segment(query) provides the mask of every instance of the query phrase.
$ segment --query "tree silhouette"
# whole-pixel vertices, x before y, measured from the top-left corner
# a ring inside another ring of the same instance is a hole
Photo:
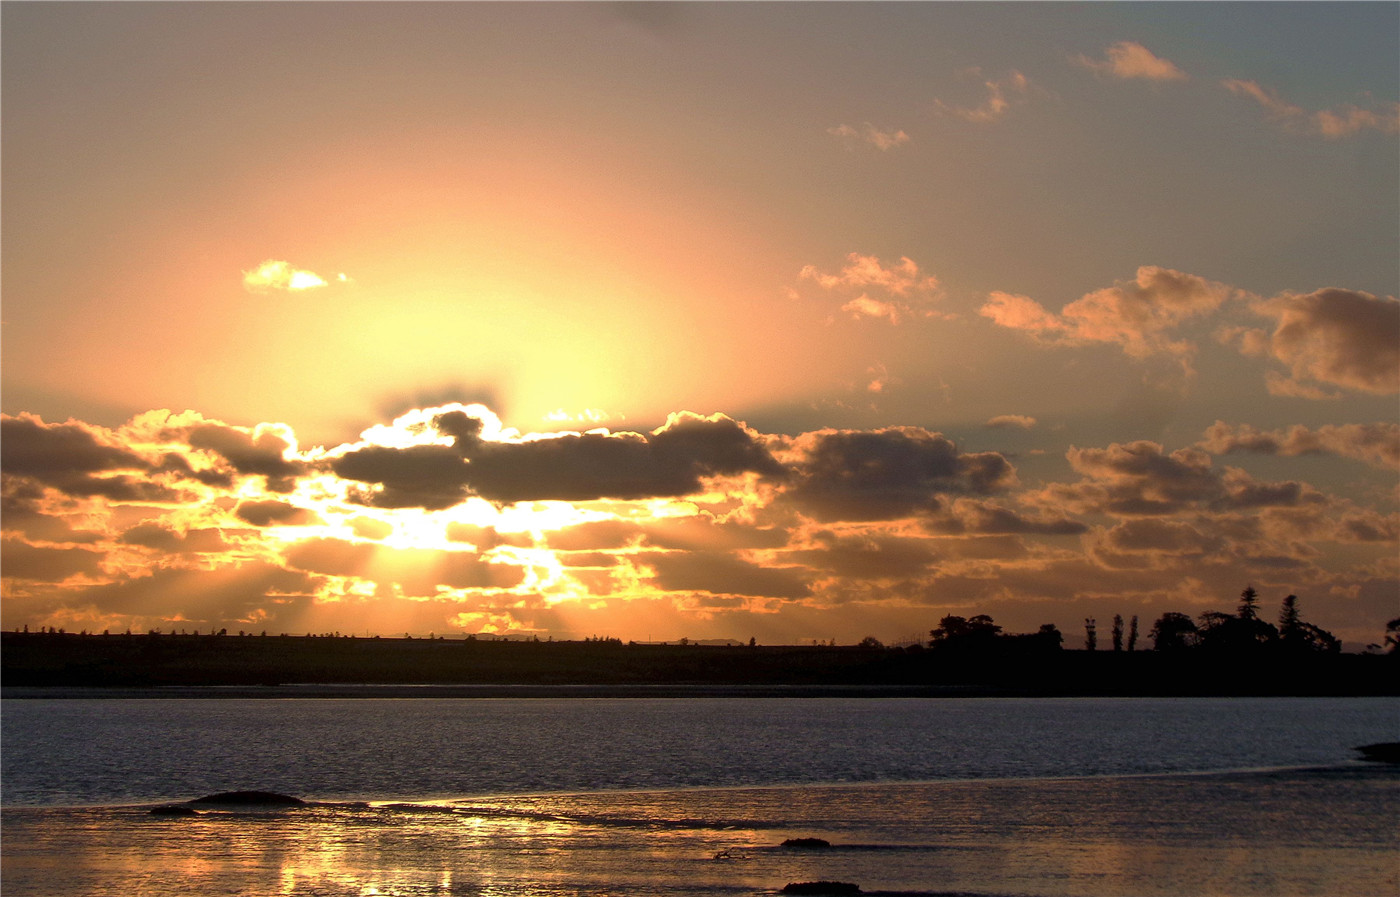
[[[1158,651],[1180,651],[1192,646],[1196,643],[1198,631],[1196,624],[1187,615],[1177,612],[1166,612],[1157,620],[1149,634],[1154,643],[1154,649]]]
[[[1385,644],[1388,648],[1388,653],[1395,653],[1400,652],[1400,618],[1395,618],[1388,622],[1386,628]]]
[[[1278,628],[1281,639],[1286,642],[1293,638],[1300,622],[1300,617],[1297,608],[1297,596],[1290,594],[1283,601],[1280,613]]]
[[[1241,602],[1237,609],[1237,617],[1244,620],[1250,620],[1257,619],[1257,600],[1258,594],[1252,585],[1247,585],[1245,589],[1241,592]]]
[[[1095,651],[1097,646],[1096,621],[1094,618],[1085,618],[1085,647],[1087,651]]]
[[[1127,650],[1130,652],[1134,651],[1138,639],[1139,631],[1139,618],[1136,614],[1131,617],[1127,643]]]
[[[1305,652],[1336,653],[1340,651],[1341,642],[1333,634],[1313,624],[1303,621],[1297,605],[1298,600],[1295,595],[1289,595],[1284,599],[1281,609],[1278,629],[1279,641],[1284,648],[1291,652]]]
[[[1002,627],[994,623],[990,615],[980,614],[969,619],[954,615],[946,616],[940,620],[939,626],[930,631],[933,644],[974,641],[989,641],[1002,631]]]
[[[1275,627],[1253,616],[1234,616],[1216,611],[1209,611],[1200,615],[1198,624],[1199,640],[1202,647],[1210,650],[1236,652],[1252,650],[1278,640],[1278,633]]]
[[[1123,625],[1123,619],[1120,614],[1115,614],[1113,620],[1111,634],[1113,652],[1121,652],[1123,649],[1123,638],[1124,634]]]

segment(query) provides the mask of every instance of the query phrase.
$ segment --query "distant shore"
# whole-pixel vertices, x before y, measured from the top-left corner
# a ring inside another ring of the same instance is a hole
[[[63,697],[72,689],[109,696],[198,688],[202,696],[568,696],[869,696],[991,696],[1400,695],[1400,655],[1318,654],[1297,656],[1071,650],[955,652],[920,647],[681,645],[624,644],[618,641],[550,642],[453,639],[224,635],[20,633],[0,633],[0,660],[5,697]]]

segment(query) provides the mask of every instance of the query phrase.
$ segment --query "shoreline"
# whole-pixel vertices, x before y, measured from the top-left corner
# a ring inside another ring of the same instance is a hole
[[[1123,697],[1158,696],[1400,696],[1400,654],[1300,654],[1283,651],[1099,651],[1056,649],[1010,641],[993,649],[839,646],[644,645],[615,641],[557,642],[232,635],[81,634],[0,632],[0,697],[63,696],[63,691],[14,691],[18,689],[96,689],[88,695],[132,694],[131,689],[216,688],[222,693],[257,698],[289,687],[304,695],[312,688],[348,695],[347,689],[375,689],[378,695],[415,696],[430,688],[458,690],[436,693],[472,696],[492,687],[512,696],[550,695],[667,696],[857,695]]]
[[[716,785],[679,785],[668,787],[631,787],[478,793],[449,796],[364,796],[321,798],[308,795],[289,795],[305,802],[299,807],[198,808],[205,813],[233,812],[276,813],[312,809],[448,810],[463,811],[474,809],[473,804],[490,804],[515,801],[535,801],[628,799],[778,792],[871,791],[886,789],[936,789],[946,787],[1012,787],[1102,785],[1179,781],[1192,784],[1194,780],[1237,781],[1265,780],[1278,777],[1326,778],[1333,777],[1400,782],[1400,766],[1348,758],[1325,764],[1318,763],[1206,769],[1044,775],[929,778]],[[153,796],[147,799],[109,803],[33,804],[0,804],[0,813],[40,811],[148,811],[154,807],[192,803],[205,795],[184,797]]]

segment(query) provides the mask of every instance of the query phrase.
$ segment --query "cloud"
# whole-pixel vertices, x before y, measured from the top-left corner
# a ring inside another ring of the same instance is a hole
[[[248,501],[240,503],[235,510],[235,516],[257,527],[274,526],[294,526],[307,525],[320,522],[317,515],[307,509],[276,500]]]
[[[217,528],[193,529],[183,533],[157,523],[141,523],[125,531],[118,540],[122,544],[140,546],[164,553],[185,554],[199,553],[212,554],[226,551],[231,547],[224,537],[224,531]]]
[[[1285,293],[1271,299],[1254,302],[1251,307],[1257,314],[1275,319],[1276,326],[1268,341],[1268,354],[1290,368],[1291,382],[1279,382],[1282,390],[1296,389],[1292,394],[1306,394],[1311,381],[1379,395],[1400,392],[1400,316],[1400,302],[1392,297],[1380,298],[1365,292],[1328,288],[1304,295]]]
[[[1194,560],[1199,561],[1213,557],[1220,558],[1230,545],[1223,537],[1202,532],[1189,522],[1144,518],[1123,521],[1108,529],[1096,528],[1088,546],[1088,553],[1097,562],[1107,567],[1147,569]]]
[[[1215,469],[1207,452],[1191,447],[1167,453],[1159,443],[1142,440],[1129,443],[1112,443],[1106,448],[1072,448],[1065,454],[1073,469],[1085,477],[1077,484],[1052,484],[1037,497],[1026,497],[1052,508],[1067,508],[1082,513],[1103,513],[1123,517],[1160,517],[1199,512],[1222,512],[1269,507],[1290,507],[1321,502],[1322,496],[1310,487],[1296,482],[1260,483],[1238,468]]]
[[[1315,430],[1298,424],[1286,430],[1261,431],[1247,424],[1232,426],[1218,419],[1205,433],[1205,437],[1197,446],[1216,455],[1242,452],[1283,457],[1328,454],[1355,459],[1379,468],[1400,468],[1400,424],[1386,422],[1367,424],[1325,425]]]
[[[803,597],[810,592],[803,571],[796,568],[765,567],[736,557],[726,552],[689,551],[647,555],[644,562],[655,569],[655,584],[667,591],[698,591],[726,595],[738,595],[794,599]]]
[[[983,103],[975,107],[962,107],[946,103],[939,99],[935,100],[936,108],[941,112],[970,122],[982,124],[994,122],[1004,116],[1012,106],[1026,102],[1032,87],[1031,81],[1018,71],[1013,70],[1001,79],[984,79],[982,83],[986,90],[986,98]],[[981,78],[982,74],[980,68],[971,68],[962,73],[964,77]]]
[[[0,467],[7,479],[22,478],[76,497],[102,497],[117,501],[146,502],[172,501],[179,498],[179,493],[148,478],[155,466],[139,455],[113,442],[99,429],[74,420],[63,424],[47,424],[34,414],[22,413],[18,416],[0,415]]]
[[[837,273],[824,272],[812,265],[805,266],[799,273],[799,279],[812,281],[824,290],[849,297],[839,308],[857,320],[863,317],[886,320],[893,325],[912,317],[931,317],[936,313],[929,307],[941,297],[939,280],[935,277],[921,272],[918,265],[909,257],[901,257],[897,263],[885,267],[876,257],[851,252],[844,267]]]
[[[61,582],[71,577],[80,575],[94,577],[101,575],[102,552],[84,548],[70,547],[58,548],[54,547],[32,546],[19,539],[6,538],[0,541],[0,564],[6,580],[30,580],[46,582]]]
[[[1129,41],[1121,41],[1106,48],[1103,60],[1094,60],[1082,54],[1072,58],[1075,63],[1099,74],[1121,79],[1139,79],[1160,82],[1181,81],[1188,80],[1187,74],[1169,61],[1158,57],[1140,44]]]
[[[881,130],[867,122],[859,129],[843,124],[839,126],[827,129],[828,134],[850,141],[858,141],[870,144],[883,151],[908,143],[910,139],[907,133],[902,130],[886,131]]]
[[[1036,426],[1037,422],[1036,418],[1026,415],[1010,414],[992,417],[985,423],[986,427],[994,429],[1030,429]]]
[[[261,425],[255,428],[242,428],[209,422],[196,424],[188,427],[167,429],[163,435],[169,437],[180,434],[192,448],[211,451],[226,461],[239,474],[264,476],[269,490],[277,492],[290,492],[295,479],[307,470],[305,463],[287,458],[296,448],[287,428],[276,425]]]
[[[991,612],[1014,606],[1040,619],[1005,620],[1015,627],[1103,612],[1117,602],[1158,612],[1237,593],[1240,580],[1295,591],[1394,589],[1400,514],[1375,510],[1293,479],[1262,481],[1242,469],[1213,463],[1215,453],[1350,456],[1391,472],[1400,466],[1400,423],[1354,424],[1269,431],[1217,422],[1196,445],[1172,451],[1145,441],[1072,448],[1069,478],[1022,490],[1011,462],[1002,454],[965,452],[943,434],[917,427],[765,435],[723,415],[676,414],[654,432],[527,434],[508,429],[484,406],[451,405],[415,410],[345,446],[299,452],[291,429],[279,426],[233,427],[187,413],[154,412],[113,430],[74,421],[50,425],[30,415],[3,419],[6,619],[37,625],[136,629],[173,624],[289,631],[443,631],[460,626],[573,633],[596,631],[724,636],[751,630],[767,641],[786,641],[813,631],[846,637],[854,619],[885,621],[876,634],[917,629],[938,612]],[[92,479],[161,485],[194,476],[198,481],[167,504],[90,493]],[[1007,414],[988,423],[1026,427],[1030,416]],[[363,510],[360,502],[414,509],[408,514]],[[881,265],[850,277],[874,280],[890,270]],[[1329,625],[1363,626],[1339,610]],[[321,521],[325,529],[265,529]],[[583,502],[564,514],[557,497]]]
[[[1101,343],[1118,345],[1124,353],[1139,360],[1164,353],[1186,363],[1196,347],[1191,342],[1172,339],[1174,330],[1191,319],[1213,312],[1237,292],[1230,287],[1190,274],[1154,266],[1139,267],[1133,281],[1120,281],[1113,286],[1095,291],[1065,306],[1058,316],[1028,297],[993,291],[978,313],[1004,327],[1021,331],[1047,345],[1082,345]]]
[[[453,439],[453,445],[368,446],[351,450],[331,461],[331,470],[340,477],[377,486],[379,490],[362,498],[370,504],[387,508],[420,507],[428,509],[448,508],[474,495],[498,503],[551,500],[640,499],[689,495],[701,492],[703,478],[751,473],[780,478],[784,472],[751,430],[723,415],[701,416],[685,412],[670,415],[666,424],[652,433],[569,432],[513,441],[491,441],[481,437],[483,421],[459,409],[436,415],[432,421],[437,433]]]
[[[313,272],[295,268],[287,261],[268,259],[252,270],[243,272],[243,282],[245,289],[251,292],[262,293],[274,290],[291,291],[301,291],[320,288],[328,285],[326,280]],[[348,282],[348,278],[342,274],[337,279],[342,282]]]
[[[924,522],[925,528],[933,532],[957,535],[1042,535],[1046,536],[1075,535],[1086,532],[1087,525],[1070,519],[1057,512],[1036,514],[1029,516],[1008,508],[969,498],[957,498],[944,514],[930,518]]]
[[[809,535],[802,546],[782,553],[780,558],[821,572],[825,575],[851,579],[877,580],[904,579],[926,573],[937,565],[939,556],[933,539],[880,533],[840,533],[830,530],[819,530]]]
[[[793,482],[783,497],[801,512],[821,521],[896,519],[938,511],[941,496],[961,494],[985,495],[1004,490],[1016,484],[1014,467],[997,453],[961,453],[953,442],[942,435],[912,426],[868,431],[820,431],[799,436],[792,445]]]
[[[1363,131],[1373,130],[1385,134],[1400,134],[1400,103],[1383,104],[1376,109],[1365,109],[1352,104],[1347,104],[1335,110],[1308,111],[1302,107],[1285,101],[1273,90],[1251,80],[1227,79],[1220,82],[1223,87],[1234,94],[1251,98],[1267,111],[1269,117],[1287,130],[1335,139],[1353,136]]]

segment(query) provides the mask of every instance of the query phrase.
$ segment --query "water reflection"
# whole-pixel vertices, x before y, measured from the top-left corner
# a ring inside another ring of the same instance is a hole
[[[1400,777],[1393,769],[1347,769],[1273,774],[1133,778],[587,794],[445,801],[427,805],[341,804],[258,812],[208,811],[194,817],[156,817],[142,809],[5,809],[3,870],[6,897],[196,893],[218,897],[341,895],[544,897],[585,894],[655,895],[771,894],[789,881],[824,879],[859,882],[866,890],[997,893],[1073,897],[1326,893],[1340,897],[1398,892],[1400,883]],[[788,837],[824,837],[832,849],[799,851],[778,846]]]

